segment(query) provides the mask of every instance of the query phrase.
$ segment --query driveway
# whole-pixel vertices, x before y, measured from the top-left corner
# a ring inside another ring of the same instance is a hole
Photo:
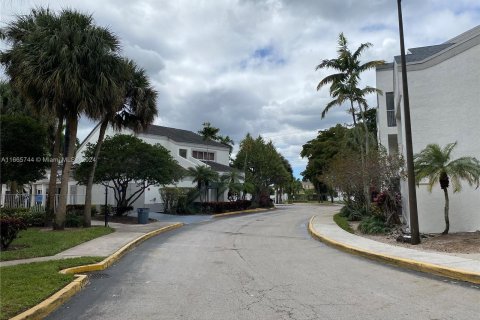
[[[311,238],[306,231],[306,225],[310,216],[339,210],[335,207],[309,206],[296,205],[265,213],[218,219],[190,225],[148,240],[108,270],[92,275],[91,284],[47,319],[240,319],[323,319],[477,319],[480,312],[480,291],[478,287],[384,265],[333,249]]]

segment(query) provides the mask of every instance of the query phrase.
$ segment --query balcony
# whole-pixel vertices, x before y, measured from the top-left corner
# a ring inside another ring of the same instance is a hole
[[[388,127],[396,127],[396,121],[395,110],[387,110],[387,123]]]

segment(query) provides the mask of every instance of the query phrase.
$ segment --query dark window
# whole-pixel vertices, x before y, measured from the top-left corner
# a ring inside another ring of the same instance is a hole
[[[179,155],[184,158],[187,158],[187,150],[185,149],[179,149]]]
[[[209,152],[197,151],[192,151],[192,157],[201,160],[207,160],[214,161],[214,153]]]
[[[395,111],[394,98],[394,93],[392,92],[387,92],[386,95],[386,99],[387,119],[387,123],[388,127],[395,127],[396,125]]]

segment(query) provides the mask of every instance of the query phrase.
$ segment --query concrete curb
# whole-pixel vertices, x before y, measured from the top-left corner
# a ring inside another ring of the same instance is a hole
[[[60,271],[60,273],[67,274],[75,274],[75,279],[70,283],[42,302],[18,315],[10,319],[11,320],[42,319],[54,311],[78,292],[83,289],[88,282],[88,275],[76,274],[87,272],[103,270],[107,268],[117,261],[130,250],[150,238],[159,234],[182,227],[184,223],[176,223],[147,233],[133,240],[102,261],[98,263],[64,269]]]
[[[234,215],[251,214],[253,213],[264,212],[272,210],[276,209],[275,208],[271,208],[267,209],[263,208],[258,208],[256,209],[252,209],[241,211],[228,212],[219,214],[216,214],[212,215],[212,218],[216,218],[229,216]]]
[[[310,220],[308,226],[308,230],[312,237],[317,239],[335,248],[346,252],[382,262],[409,269],[422,272],[450,278],[457,280],[468,282],[476,284],[480,284],[480,273],[472,272],[459,269],[451,268],[429,263],[387,255],[348,245],[344,243],[336,241],[321,234],[313,228],[313,222],[316,216],[313,216]]]

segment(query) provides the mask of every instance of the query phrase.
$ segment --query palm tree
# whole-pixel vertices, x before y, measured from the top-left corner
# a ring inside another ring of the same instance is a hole
[[[117,82],[122,84],[122,92],[120,92],[119,97],[114,97],[114,101],[110,101],[105,105],[99,106],[99,111],[102,112],[98,139],[95,148],[94,156],[86,187],[86,192],[84,212],[84,227],[91,227],[91,211],[92,191],[97,161],[108,125],[112,125],[115,129],[120,130],[125,127],[132,129],[135,132],[146,129],[153,121],[157,113],[156,103],[157,93],[151,86],[147,76],[145,70],[138,67],[133,61],[125,59],[120,59],[117,64],[113,66],[112,74],[118,76]]]
[[[92,17],[74,10],[62,10],[58,15],[44,9],[35,9],[28,15],[19,17],[2,32],[3,36],[12,43],[12,47],[1,54],[1,61],[5,64],[7,73],[16,87],[23,95],[37,100],[39,104],[44,105],[59,116],[59,126],[63,121],[63,116],[67,122],[68,138],[67,153],[62,173],[60,199],[56,213],[54,229],[64,229],[66,211],[68,184],[74,155],[79,116],[83,113],[94,118],[99,115],[98,106],[104,105],[118,97],[118,88],[114,77],[110,76],[111,67],[118,58],[115,53],[120,49],[118,39],[107,29],[94,25]]]
[[[193,178],[193,183],[198,183],[198,188],[200,192],[200,199],[202,203],[204,200],[208,201],[208,186],[210,182],[218,180],[218,173],[213,170],[209,167],[205,166],[198,166],[194,168],[189,167],[186,175]]]
[[[356,110],[355,103],[357,105],[363,120],[364,133],[365,139],[365,149],[360,142],[360,146],[363,176],[365,177],[366,157],[369,153],[369,133],[364,114],[369,109],[364,95],[372,93],[382,93],[378,89],[368,86],[362,89],[358,88],[361,73],[374,68],[378,65],[384,64],[384,61],[375,60],[362,63],[359,60],[362,53],[373,45],[370,43],[363,43],[352,53],[348,46],[348,42],[343,33],[340,33],[338,43],[337,58],[333,59],[325,59],[317,66],[315,70],[327,68],[333,69],[337,72],[330,75],[321,80],[317,86],[317,91],[326,85],[330,84],[330,94],[333,100],[326,105],[321,115],[323,119],[331,108],[335,106],[340,106],[347,102],[351,103],[349,111],[352,117],[355,128],[357,124],[356,119]],[[369,199],[368,182],[363,179],[364,188],[364,194],[366,201],[367,209],[369,206]]]
[[[471,186],[476,185],[477,189],[480,183],[480,161],[474,157],[461,157],[451,161],[451,153],[457,143],[455,142],[446,145],[443,149],[437,144],[429,144],[419,153],[414,156],[414,166],[416,181],[418,185],[422,179],[428,178],[428,190],[431,192],[434,185],[438,182],[444,193],[445,201],[444,214],[446,226],[442,234],[448,234],[449,228],[449,201],[448,188],[451,180],[453,187],[453,193],[461,191],[461,180],[465,180]]]

